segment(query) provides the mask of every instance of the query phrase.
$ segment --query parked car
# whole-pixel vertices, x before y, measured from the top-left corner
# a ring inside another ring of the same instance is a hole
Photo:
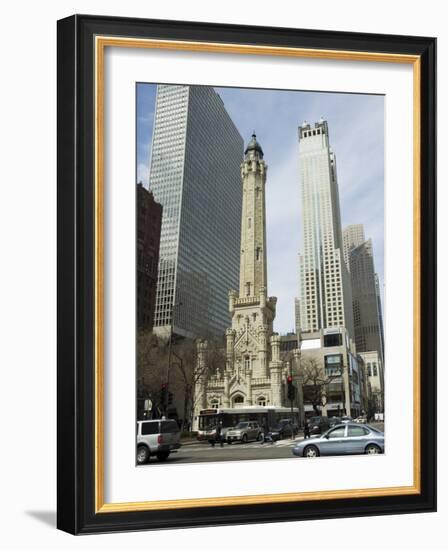
[[[234,427],[228,430],[226,434],[228,444],[230,444],[236,441],[240,441],[241,443],[245,443],[251,440],[256,440],[261,441],[263,438],[263,430],[257,422],[251,421],[247,421],[243,422],[240,422]]]
[[[328,431],[319,437],[303,440],[299,442],[293,447],[292,451],[295,456],[304,457],[313,457],[333,455],[366,454],[377,454],[384,453],[384,433],[370,426],[351,423],[338,425]]]
[[[298,433],[298,426],[290,419],[283,419],[278,422],[278,424],[273,431],[278,432],[280,437],[281,438],[285,438],[289,437],[294,436]]]
[[[362,415],[360,416],[359,416],[355,419],[354,420],[355,423],[366,424],[367,422],[367,417],[366,415]]]
[[[324,416],[316,416],[308,419],[308,423],[310,432],[310,435],[318,435],[323,433],[327,431],[331,426],[329,417]]]
[[[137,447],[136,460],[138,465],[144,464],[149,461],[151,456],[156,456],[159,461],[163,461],[167,459],[172,451],[180,447],[180,433],[178,425],[176,421],[171,419],[162,419],[158,420],[137,421]]]
[[[329,428],[331,428],[337,425],[342,423],[341,418],[342,417],[336,416],[331,416],[333,417],[328,417],[329,424]]]

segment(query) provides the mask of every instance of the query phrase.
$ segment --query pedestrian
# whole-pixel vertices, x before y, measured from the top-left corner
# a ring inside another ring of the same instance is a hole
[[[216,442],[219,442],[221,447],[223,447],[222,427],[222,421],[218,422],[216,429]]]
[[[267,441],[268,429],[268,428],[266,424],[263,424],[262,429],[262,433],[261,444],[263,444]]]
[[[309,422],[307,421],[305,421],[304,430],[304,439],[310,438],[310,429]]]

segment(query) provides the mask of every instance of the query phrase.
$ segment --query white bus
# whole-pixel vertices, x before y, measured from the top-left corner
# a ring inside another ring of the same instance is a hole
[[[289,420],[298,427],[299,423],[299,409],[295,408],[282,407],[266,406],[245,406],[247,407],[227,408],[213,408],[200,410],[198,420],[198,440],[210,440],[214,438],[216,426],[221,422],[222,428],[222,437],[224,438],[228,429],[236,426],[239,422],[250,421],[255,421],[266,431],[274,430],[278,425],[281,420]]]

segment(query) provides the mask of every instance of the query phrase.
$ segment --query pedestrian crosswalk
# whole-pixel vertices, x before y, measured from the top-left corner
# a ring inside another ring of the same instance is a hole
[[[231,445],[224,443],[223,448],[218,444],[213,447],[212,445],[204,443],[199,443],[186,446],[181,448],[189,451],[190,452],[203,452],[219,450],[227,450],[236,449],[240,450],[245,449],[271,449],[274,447],[278,448],[283,447],[293,447],[297,442],[302,440],[302,438],[296,438],[295,440],[287,439],[280,440],[272,443],[268,442],[263,443],[259,442],[251,442],[243,444],[239,443],[235,443]]]

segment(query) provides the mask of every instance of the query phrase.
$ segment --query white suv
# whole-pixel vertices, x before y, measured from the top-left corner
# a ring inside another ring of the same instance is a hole
[[[155,455],[159,461],[163,461],[167,459],[171,451],[180,447],[180,434],[177,422],[171,419],[162,419],[158,420],[137,421],[137,449],[136,460],[138,465],[144,464],[149,461],[150,457]]]

